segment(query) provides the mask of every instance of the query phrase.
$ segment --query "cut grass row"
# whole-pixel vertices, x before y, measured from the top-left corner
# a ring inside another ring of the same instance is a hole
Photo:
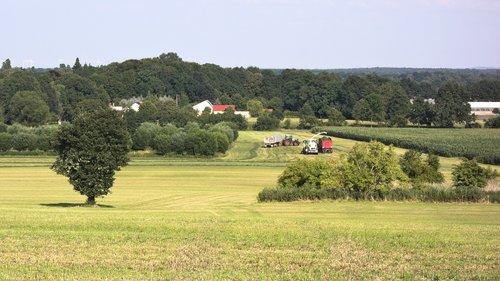
[[[457,157],[476,158],[479,162],[496,165],[500,164],[500,130],[496,129],[453,129],[431,128],[404,128],[350,127],[328,127],[326,130],[330,136],[345,138],[361,141],[377,140],[385,144],[391,144],[398,147],[409,149],[413,149],[427,153],[433,153],[441,156],[450,157]]]

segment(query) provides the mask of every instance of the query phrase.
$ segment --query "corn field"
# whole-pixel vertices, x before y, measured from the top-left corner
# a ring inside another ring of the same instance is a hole
[[[474,158],[478,161],[487,164],[500,165],[500,129],[455,129],[433,128],[406,128],[354,127],[327,127],[326,130],[328,135],[341,138],[345,138],[362,141],[376,140],[388,145],[391,144],[398,147],[417,150],[426,153],[431,153],[446,157],[465,157],[470,159]]]

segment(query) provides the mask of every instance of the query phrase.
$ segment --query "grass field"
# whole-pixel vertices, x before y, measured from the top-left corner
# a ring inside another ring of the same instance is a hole
[[[52,157],[0,157],[0,280],[157,280],[182,279],[283,280],[340,279],[472,280],[498,280],[500,276],[500,204],[432,204],[401,202],[330,202],[256,203],[256,195],[265,186],[273,186],[286,163],[296,157],[308,157],[297,154],[298,147],[267,149],[258,147],[264,133],[243,132],[231,152],[219,159],[137,157],[119,173],[112,194],[98,201],[98,208],[79,207],[85,198],[74,192],[64,178],[49,170]],[[352,146],[355,142],[335,138],[336,150],[332,157]],[[299,131],[302,138],[311,134]]]

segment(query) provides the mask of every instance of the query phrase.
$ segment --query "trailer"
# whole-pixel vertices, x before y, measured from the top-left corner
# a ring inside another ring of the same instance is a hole
[[[333,151],[333,141],[331,137],[323,137],[319,139],[318,144],[318,151],[321,153],[332,153]]]
[[[275,134],[271,136],[265,136],[264,139],[264,147],[276,147],[280,145],[282,141],[282,135],[280,134]]]

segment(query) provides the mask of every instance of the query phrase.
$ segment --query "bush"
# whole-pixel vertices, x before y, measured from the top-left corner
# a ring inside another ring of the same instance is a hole
[[[172,140],[170,136],[165,134],[160,134],[154,138],[154,144],[153,148],[155,149],[156,154],[163,155],[168,154],[168,153],[173,151],[172,146]]]
[[[182,154],[186,153],[188,149],[187,150],[188,137],[187,133],[182,131],[178,131],[171,136],[170,141],[171,146],[170,147],[171,151],[176,153],[177,154]]]
[[[225,153],[229,148],[230,143],[228,139],[227,135],[222,132],[211,132],[211,133],[215,138],[217,146],[217,152]]]
[[[320,125],[321,121],[313,115],[304,115],[299,119],[299,123],[298,128],[301,129],[310,129],[318,125]]]
[[[402,184],[408,180],[407,176],[402,172],[398,164],[396,156],[391,146],[387,150],[384,145],[379,142],[373,141],[369,143],[359,143],[355,145],[349,153],[344,157],[342,165],[342,181],[344,184],[344,188],[351,190],[357,190],[363,192],[369,190],[386,190],[390,188],[395,181],[400,181]]]
[[[37,136],[31,133],[19,133],[12,136],[12,145],[15,150],[21,151],[30,150],[32,151],[37,149]]]
[[[474,160],[463,159],[461,163],[453,166],[452,175],[454,187],[462,187],[483,188],[487,185],[488,174],[487,170],[479,166],[478,163]]]
[[[488,201],[494,203],[500,203],[500,192],[485,192],[478,188],[450,188],[446,189],[433,187],[417,188],[395,188],[388,190],[368,190],[363,192],[359,191],[342,189],[314,188],[265,188],[258,194],[257,198],[259,202],[268,202],[272,201],[287,202],[301,200],[319,200],[323,199],[336,200],[361,200],[384,201],[411,201],[434,202],[477,202]]]
[[[496,117],[488,119],[485,123],[484,126],[486,128],[500,128],[500,116],[496,116]]]
[[[400,158],[399,163],[403,172],[415,183],[440,183],[444,182],[444,178],[443,174],[438,171],[439,167],[439,157],[429,154],[426,162],[422,158],[422,153],[414,150],[409,150]]]
[[[12,147],[12,135],[3,132],[1,133],[0,134],[0,151],[7,151],[11,149]]]
[[[259,117],[258,117],[253,129],[259,131],[274,130],[279,128],[280,119],[274,117],[269,114],[263,114]]]
[[[231,143],[235,141],[234,131],[227,123],[223,122],[224,123],[218,123],[212,126],[211,126],[209,130],[212,132],[220,132],[226,135],[227,137],[228,142]]]
[[[279,178],[278,181],[279,186],[287,188],[317,188],[326,187],[333,188],[340,187],[340,171],[335,164],[326,160],[308,160],[302,159],[294,162],[286,168]]]
[[[154,140],[155,136],[159,134],[162,128],[159,124],[149,122],[145,122],[140,125],[136,130],[132,137],[133,144],[132,148],[136,150],[142,150],[148,147],[154,147]]]
[[[192,154],[195,155],[212,156],[216,154],[217,148],[217,144],[216,137],[212,134],[207,131],[203,130],[199,130],[188,133],[188,142],[192,143]]]

